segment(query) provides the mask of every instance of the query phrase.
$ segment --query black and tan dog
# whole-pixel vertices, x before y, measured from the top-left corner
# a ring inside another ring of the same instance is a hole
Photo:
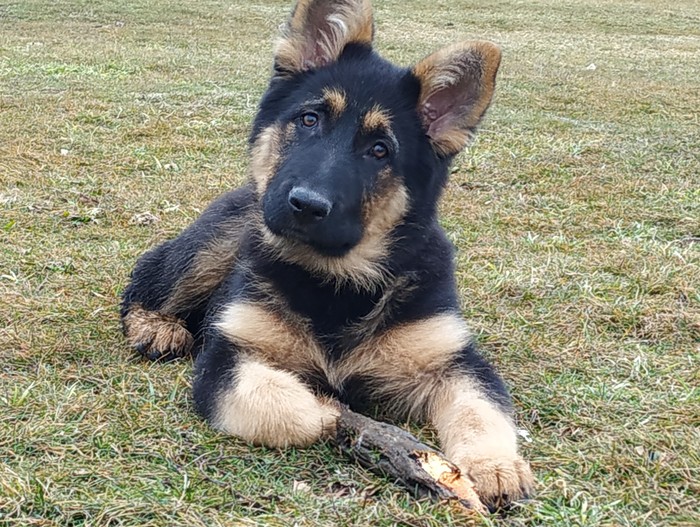
[[[338,400],[356,409],[379,407],[385,415],[419,420],[435,427],[446,455],[471,475],[486,502],[493,505],[524,497],[533,487],[529,466],[518,454],[509,395],[500,377],[478,353],[460,312],[453,272],[453,249],[437,222],[436,209],[452,158],[466,146],[491,101],[500,60],[499,48],[487,42],[461,42],[432,54],[410,69],[396,67],[372,50],[373,24],[369,0],[299,0],[278,44],[271,83],[262,101],[251,134],[251,182],[217,199],[187,231],[142,256],[123,297],[122,318],[128,343],[150,360],[195,354],[194,405],[213,427],[251,442],[270,446],[307,445],[334,431]]]

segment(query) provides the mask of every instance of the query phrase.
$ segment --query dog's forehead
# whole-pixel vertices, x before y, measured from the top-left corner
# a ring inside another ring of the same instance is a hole
[[[319,98],[329,110],[332,116],[337,119],[343,117],[348,116],[365,122],[378,124],[386,121],[392,113],[392,106],[391,102],[370,92],[361,92],[358,94],[346,88],[348,87],[340,83],[330,83],[322,88]]]
[[[313,97],[321,99],[335,117],[351,114],[353,118],[372,124],[379,124],[386,121],[388,117],[416,107],[418,91],[408,71],[393,64],[372,53],[363,60],[343,61],[316,76],[311,87]]]

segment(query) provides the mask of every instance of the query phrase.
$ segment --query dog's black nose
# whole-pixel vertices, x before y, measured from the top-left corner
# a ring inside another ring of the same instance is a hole
[[[289,205],[294,215],[297,219],[305,222],[318,221],[322,220],[330,214],[332,208],[332,204],[329,200],[317,193],[309,189],[301,187],[294,187],[290,192],[288,198]]]

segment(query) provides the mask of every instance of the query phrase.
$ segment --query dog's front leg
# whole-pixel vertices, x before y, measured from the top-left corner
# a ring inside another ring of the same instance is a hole
[[[446,456],[472,478],[480,495],[486,504],[493,509],[529,495],[533,488],[533,478],[528,463],[518,454],[516,430],[509,411],[487,395],[482,384],[468,374],[461,373],[448,381],[437,391],[432,407],[431,417]]]
[[[338,412],[332,405],[318,398],[293,374],[267,365],[253,358],[245,358],[232,371],[229,381],[217,398],[214,411],[210,418],[212,425],[219,430],[253,443],[271,447],[305,446],[333,433],[335,429]]]
[[[364,343],[339,366],[346,378],[352,376],[368,379],[369,391],[377,402],[398,417],[411,417],[429,421],[437,430],[443,451],[447,457],[473,478],[485,503],[493,508],[528,495],[532,488],[532,477],[528,464],[518,455],[516,433],[511,416],[511,400],[505,385],[493,367],[480,355],[465,323],[456,312],[443,312],[408,323],[398,324]]]
[[[255,444],[272,447],[305,446],[334,433],[339,410],[333,401],[315,395],[312,390],[302,379],[300,374],[314,367],[319,351],[311,336],[300,325],[283,318],[265,307],[247,303],[234,303],[223,310],[219,321],[207,336],[204,348],[196,362],[193,389],[195,408],[215,428]]]

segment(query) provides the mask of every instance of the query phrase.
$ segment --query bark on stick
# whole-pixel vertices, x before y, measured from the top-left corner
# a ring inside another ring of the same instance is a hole
[[[478,497],[472,481],[438,451],[420,442],[411,434],[395,426],[377,421],[342,407],[337,425],[336,442],[343,451],[363,466],[373,472],[395,479],[419,497],[428,495],[440,500],[447,500],[453,502],[459,506],[483,513],[488,511]]]

